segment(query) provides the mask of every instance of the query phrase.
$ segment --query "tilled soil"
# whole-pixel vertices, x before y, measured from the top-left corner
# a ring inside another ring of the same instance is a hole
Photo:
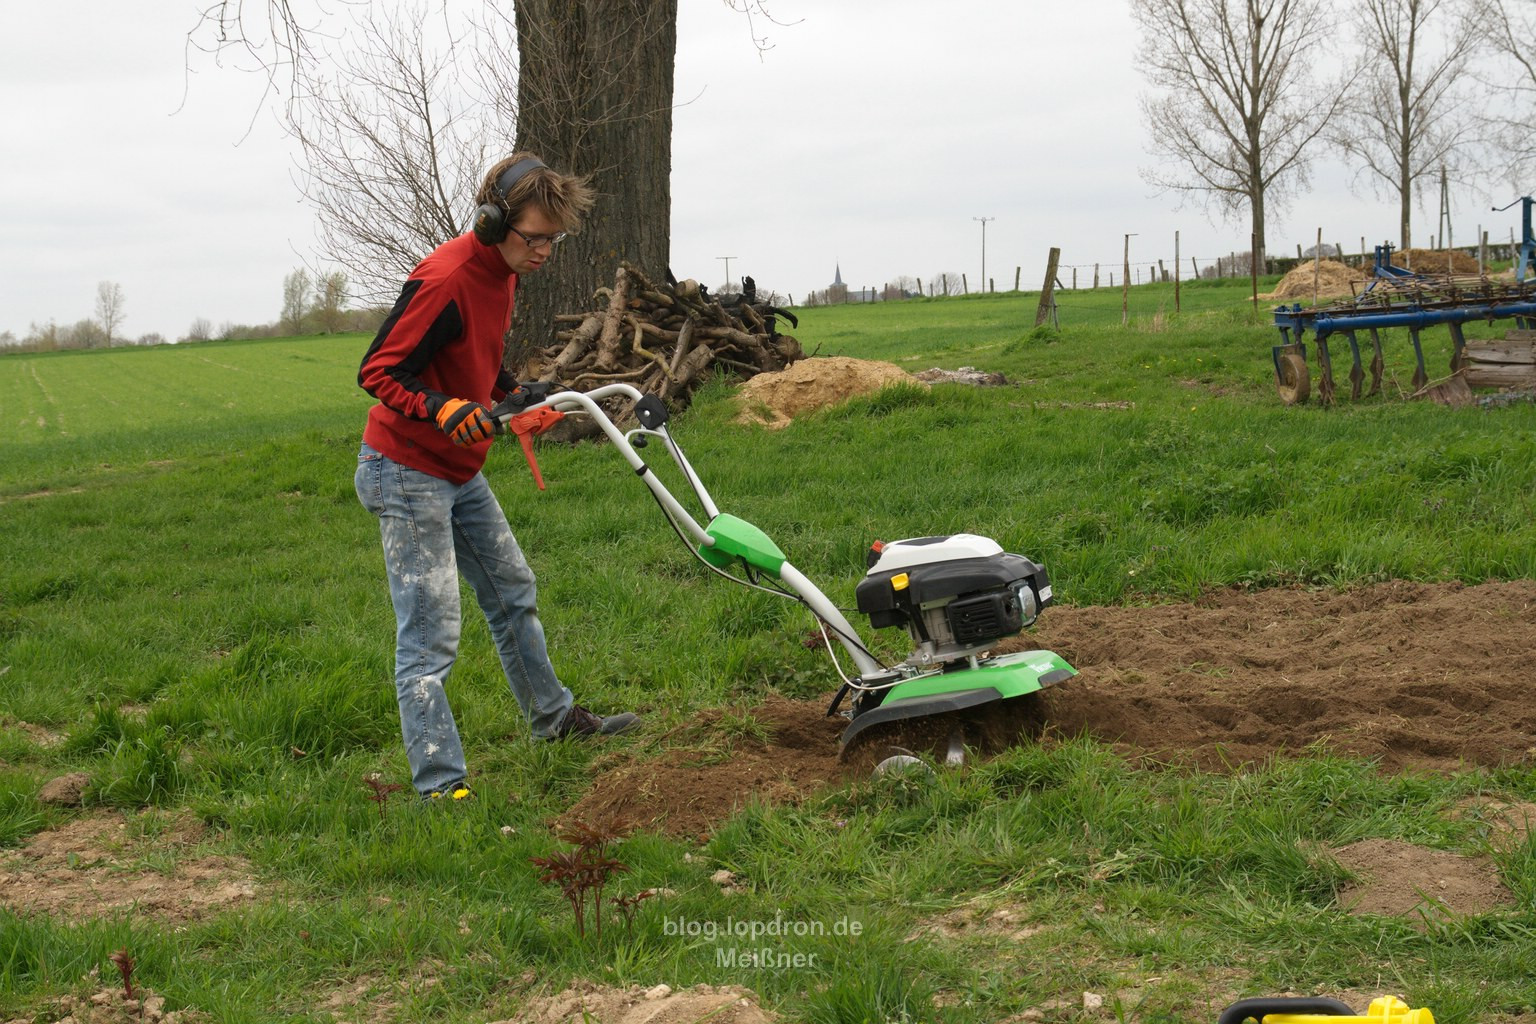
[[[1476,585],[1390,582],[1346,592],[1295,589],[1218,592],[1196,603],[1125,607],[1051,607],[1028,635],[1002,645],[1003,649],[1036,646],[1054,650],[1079,669],[1080,675],[990,721],[989,736],[973,727],[966,739],[992,746],[1045,736],[1093,736],[1141,763],[1197,766],[1217,771],[1302,752],[1317,743],[1340,754],[1376,759],[1384,770],[1440,770],[1530,762],[1536,758],[1536,580]],[[838,738],[844,722],[824,718],[825,702],[773,699],[753,711],[767,738],[719,735],[706,715],[654,760],[625,760],[602,771],[570,816],[595,823],[619,821],[695,838],[750,800],[792,801],[830,782],[868,771],[869,758],[839,759]],[[946,736],[915,729],[895,740],[911,747],[942,743]]]

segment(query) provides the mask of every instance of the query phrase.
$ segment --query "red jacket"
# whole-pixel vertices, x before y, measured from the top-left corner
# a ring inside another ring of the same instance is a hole
[[[517,278],[499,251],[466,233],[440,246],[411,272],[392,310],[362,360],[358,384],[380,402],[369,410],[363,441],[398,463],[462,485],[480,471],[491,443],[489,439],[472,446],[457,446],[435,426],[435,413],[449,398],[467,399],[489,407],[516,383],[502,368],[505,335],[509,327]]]

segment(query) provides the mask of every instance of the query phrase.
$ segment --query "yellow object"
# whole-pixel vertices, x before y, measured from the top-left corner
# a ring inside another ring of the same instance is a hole
[[[900,573],[891,577],[890,582],[894,591],[900,591],[908,588],[910,581],[908,574],[904,573]]]
[[[1268,1014],[1264,1016],[1262,1024],[1327,1024],[1333,1022],[1350,1020],[1379,1022],[1379,1024],[1434,1024],[1434,1017],[1428,1008],[1411,1009],[1399,998],[1392,996],[1383,996],[1372,1000],[1364,1015],[1352,1016],[1308,1014]]]

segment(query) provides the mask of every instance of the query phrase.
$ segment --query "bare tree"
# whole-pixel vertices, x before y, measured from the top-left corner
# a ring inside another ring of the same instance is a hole
[[[431,20],[422,6],[371,5],[354,12],[354,23],[338,41],[326,41],[327,59],[299,62],[294,73],[294,92],[285,108],[287,126],[302,147],[305,166],[303,192],[318,214],[321,255],[342,269],[367,300],[392,300],[401,282],[429,251],[463,231],[496,134],[488,106],[466,98],[457,82],[467,72],[460,60],[493,60],[495,40],[481,40],[481,54],[460,49],[453,35],[464,28]]]
[[[327,334],[336,333],[344,328],[346,319],[345,305],[347,297],[348,279],[345,273],[338,271],[332,271],[321,275],[318,283],[315,313],[320,329]]]
[[[96,314],[96,322],[101,329],[105,347],[111,347],[118,327],[122,325],[125,315],[125,299],[121,286],[114,282],[103,281],[98,284],[95,308]]]
[[[207,341],[213,337],[213,329],[210,322],[206,318],[198,317],[193,320],[186,335],[180,340],[185,341]]]
[[[1153,152],[1173,166],[1174,170],[1146,169],[1142,174],[1151,185],[1215,207],[1226,219],[1248,213],[1258,258],[1264,256],[1266,213],[1271,206],[1278,209],[1306,185],[1315,142],[1340,107],[1344,95],[1343,84],[1318,84],[1311,74],[1332,35],[1331,5],[1323,0],[1132,0],[1132,12],[1142,26],[1141,72],[1158,92],[1141,96],[1141,105]]]
[[[1442,170],[1459,181],[1471,167],[1467,151],[1477,135],[1477,120],[1471,113],[1465,75],[1481,35],[1469,0],[1357,0],[1349,8],[1364,47],[1363,67],[1351,91],[1351,98],[1329,131],[1335,144],[1363,163],[1363,171],[1377,189],[1399,199],[1400,249],[1410,248],[1412,207],[1426,180],[1438,178]]]
[[[1536,174],[1536,54],[1531,41],[1536,38],[1536,0],[1485,0],[1481,8],[1482,21],[1489,45],[1501,58],[1481,74],[1484,86],[1504,104],[1486,104],[1484,122],[1491,136],[1498,139],[1498,150],[1508,167],[1508,184],[1529,195]]]
[[[282,310],[279,323],[284,333],[290,336],[297,335],[302,332],[305,316],[311,306],[312,284],[308,271],[303,268],[297,268],[284,278]]]

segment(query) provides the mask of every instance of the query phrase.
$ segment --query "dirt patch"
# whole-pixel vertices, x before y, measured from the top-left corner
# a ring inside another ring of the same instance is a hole
[[[1320,741],[1341,754],[1378,759],[1384,769],[1442,769],[1536,763],[1536,710],[1527,685],[1530,651],[1536,650],[1536,580],[1476,585],[1391,582],[1347,592],[1282,589],[1218,592],[1197,603],[1131,607],[1051,607],[1032,633],[1000,645],[1003,650],[1037,646],[1058,652],[1081,674],[1031,698],[976,710],[965,731],[966,742],[990,750],[1038,736],[1090,735],[1136,760],[1224,769],[1301,752]],[[662,754],[601,764],[594,786],[569,816],[601,825],[623,821],[682,837],[698,837],[749,801],[792,802],[829,783],[868,772],[871,756],[838,759],[842,720],[824,718],[825,702],[775,698],[748,713],[712,711],[663,739]],[[944,750],[952,723],[916,719],[880,739],[916,750]],[[1520,807],[1507,804],[1510,830],[1526,820]],[[1497,807],[1480,812],[1491,821]]]
[[[652,760],[628,761],[602,771],[585,797],[567,813],[567,818],[607,827],[625,824],[681,837],[698,837],[709,833],[715,824],[753,800],[776,803],[792,802],[843,777],[848,768],[838,762],[838,739],[846,722],[825,717],[826,702],[795,701],[775,696],[746,714],[708,710],[662,739],[668,749]]]
[[[1311,299],[1314,293],[1314,282],[1316,282],[1316,294],[1320,299],[1354,295],[1363,285],[1370,273],[1329,259],[1315,264],[1311,261],[1302,263],[1283,276],[1273,292],[1257,296],[1262,300],[1297,299]]]
[[[165,1011],[165,999],[150,990],[136,988],[133,997],[127,996],[122,986],[100,990],[90,995],[67,995],[36,1015],[11,1020],[6,1024],[39,1024],[44,1021],[59,1024],[203,1024],[213,1018],[197,1010],[185,1009]]]
[[[777,1019],[760,1008],[753,991],[739,987],[699,985],[692,988],[675,991],[665,984],[647,990],[639,987],[607,988],[587,983],[554,996],[535,998],[515,1017],[495,1024],[657,1024],[770,1024]]]
[[[1464,800],[1457,806],[1462,820],[1478,823],[1485,831],[1487,841],[1493,849],[1509,849],[1522,844],[1536,827],[1536,802],[1524,801],[1506,801],[1492,796],[1479,796]]]
[[[87,816],[33,836],[18,850],[0,852],[0,905],[17,913],[39,913],[74,919],[131,913],[172,922],[196,920],[253,899],[257,889],[249,864],[235,857],[197,854],[206,829],[192,820],[104,813]]]
[[[1500,880],[1490,861],[1386,839],[1368,839],[1332,851],[1334,858],[1359,879],[1340,892],[1340,903],[1349,913],[1413,917],[1421,924],[1428,920],[1485,913],[1513,903],[1513,896]]]
[[[757,374],[743,384],[737,399],[740,406],[739,422],[760,424],[772,429],[782,428],[803,413],[837,404],[857,395],[876,391],[896,383],[925,388],[929,386],[892,363],[840,357],[817,357],[799,360],[783,371]]]
[[[17,731],[25,735],[32,744],[44,749],[56,747],[64,741],[65,737],[61,734],[40,725],[7,717],[0,717],[0,729]],[[4,674],[4,670],[0,670],[0,675]]]

